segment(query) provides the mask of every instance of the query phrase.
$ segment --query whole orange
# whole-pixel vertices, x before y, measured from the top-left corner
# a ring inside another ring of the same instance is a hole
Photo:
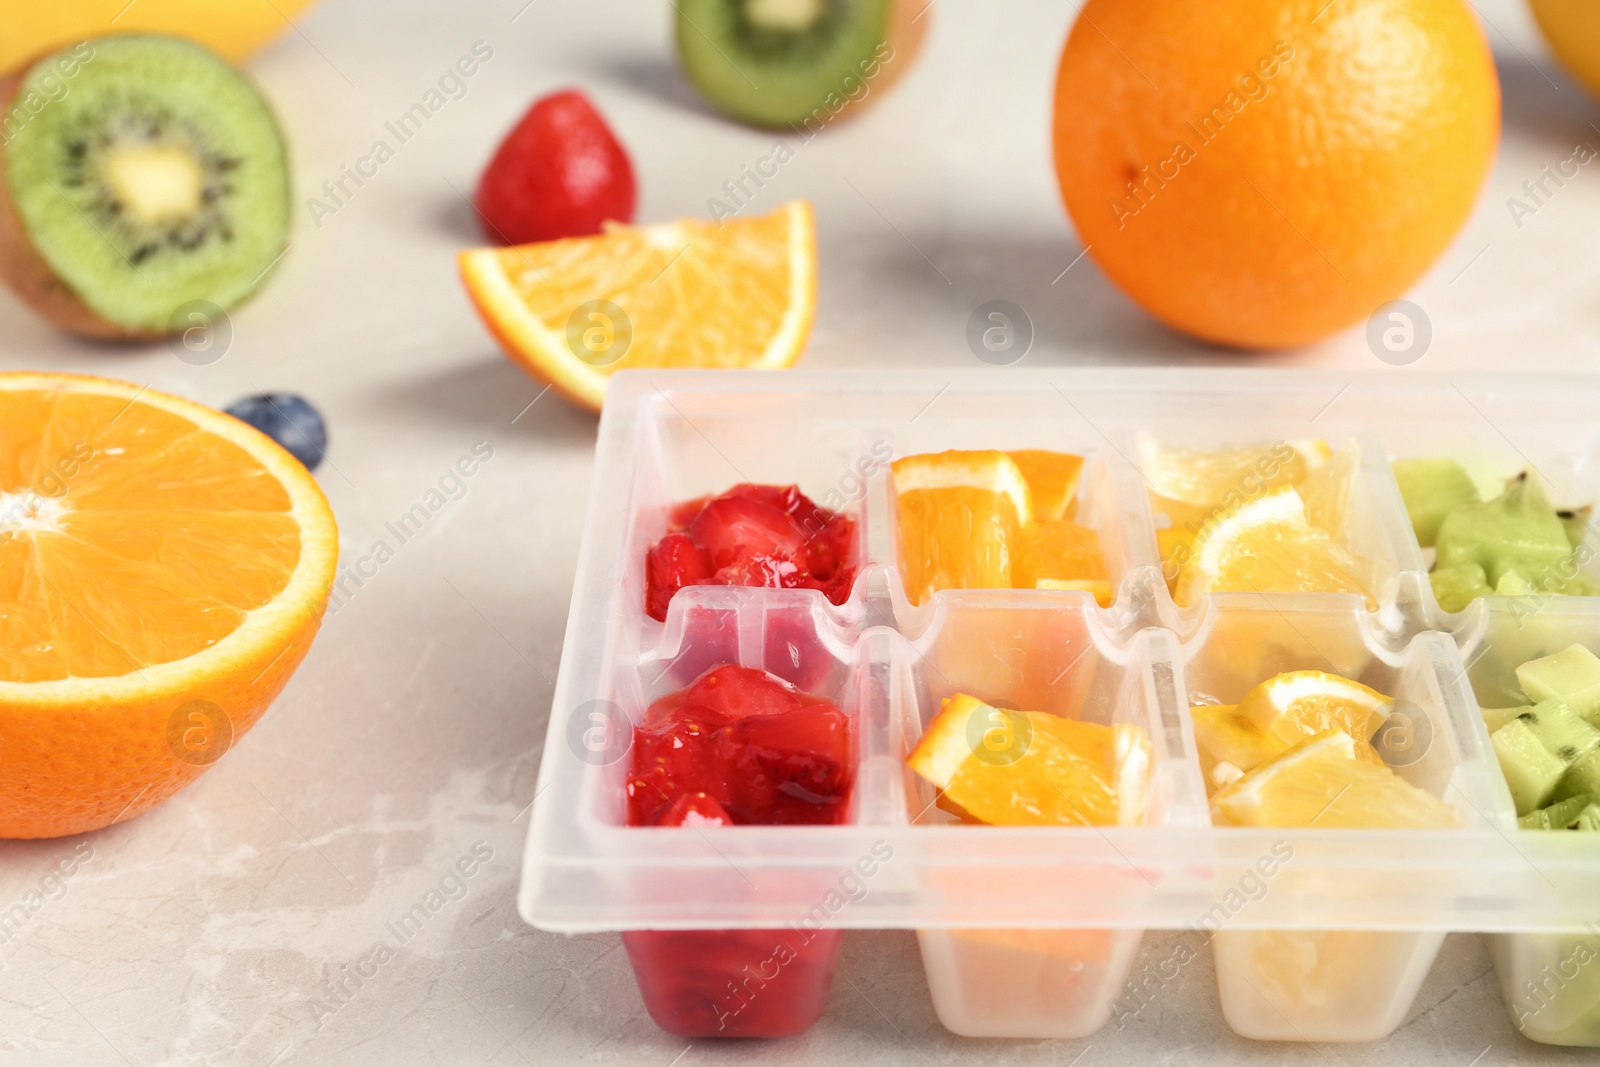
[[[1249,349],[1308,344],[1365,317],[1410,286],[1443,251],[1469,214],[1490,168],[1499,133],[1499,86],[1487,43],[1470,8],[1458,0],[1087,0],[1068,38],[1057,74],[1054,127],[1054,161],[1066,206],[1090,254],[1128,295],[1168,326],[1207,340]]]

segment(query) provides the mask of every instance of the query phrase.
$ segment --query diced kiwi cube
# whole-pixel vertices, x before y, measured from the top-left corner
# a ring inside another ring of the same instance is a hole
[[[1439,527],[1436,538],[1438,568],[1472,563],[1484,568],[1489,584],[1496,585],[1509,570],[1515,570],[1536,589],[1550,586],[1571,573],[1573,551],[1564,526],[1540,485],[1525,474],[1511,480],[1505,493],[1491,501],[1475,504],[1464,504],[1451,510]]]
[[[1525,717],[1509,721],[1492,735],[1491,740],[1514,801],[1518,816],[1527,815],[1548,803],[1557,785],[1567,770],[1567,764],[1548,751]]]
[[[1451,612],[1463,611],[1475,598],[1493,593],[1483,567],[1473,562],[1448,566],[1436,567],[1429,576],[1436,599],[1443,610]]]
[[[1533,596],[1539,591],[1529,579],[1525,577],[1513,566],[1500,575],[1494,587],[1494,594],[1502,596]]]
[[[1558,801],[1519,818],[1519,827],[1525,829],[1554,830],[1564,830],[1570,827],[1584,810],[1599,799],[1589,794],[1585,794]]]
[[[1559,511],[1558,516],[1561,520],[1570,542],[1575,548],[1584,542],[1588,535],[1590,523],[1593,517],[1593,505],[1580,508]]]
[[[1593,793],[1600,796],[1600,748],[1585,755],[1571,765],[1559,783],[1553,795],[1556,800]]]
[[[1526,723],[1550,753],[1570,767],[1600,746],[1600,731],[1579,716],[1560,698],[1552,698],[1540,702],[1519,717],[1517,721]]]
[[[1492,734],[1506,723],[1532,710],[1532,705],[1508,708],[1482,708],[1481,713],[1487,729]]]
[[[1398,459],[1391,466],[1419,543],[1424,547],[1433,546],[1440,525],[1449,512],[1460,505],[1479,502],[1480,497],[1474,482],[1458,462],[1447,459]]]
[[[1561,699],[1576,713],[1591,724],[1600,727],[1600,658],[1583,645],[1573,644],[1562,651],[1524,663],[1516,671],[1518,682],[1530,698],[1537,702],[1555,698]]]

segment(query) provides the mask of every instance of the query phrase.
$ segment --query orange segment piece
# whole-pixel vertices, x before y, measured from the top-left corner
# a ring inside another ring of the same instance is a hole
[[[1004,452],[974,451],[909,456],[891,464],[898,505],[901,572],[909,602],[920,605],[941,588],[1008,588],[1013,585],[1020,532],[1032,513],[1030,490],[1019,468]]]
[[[1047,521],[1073,518],[1075,514],[1077,490],[1084,464],[1083,458],[1076,455],[1043,450],[1013,450],[1008,453],[1023,475],[1030,489],[1036,519]]]
[[[1142,819],[1147,803],[1152,760],[1150,739],[1140,727],[1123,724],[1108,726],[1033,712],[1000,710],[964,693],[947,699],[907,760],[910,767],[941,790],[943,796],[975,819],[994,825],[1135,825]]]
[[[1104,607],[1111,602],[1112,592],[1097,532],[1060,516],[1072,511],[1083,458],[1066,454],[1037,451],[955,450],[903,457],[892,464],[898,506],[902,578],[911,604],[921,604],[941,588],[1068,588],[1090,590]]]
[[[66,375],[0,374],[0,837],[34,837],[83,832],[138,813],[173,793],[212,761],[174,747],[194,706],[233,739],[254,723],[308,649],[330,592],[337,558],[337,532],[327,502],[306,469],[270,440],[238,420],[196,404],[125,383]]]
[[[459,265],[467,291],[488,327],[515,362],[577,403],[598,411],[609,375],[629,368],[784,368],[798,362],[811,329],[816,297],[816,263],[813,213],[808,203],[796,200],[764,216],[713,222],[689,219],[643,227],[609,224],[604,234],[503,248],[474,249],[460,253]]]
[[[1099,583],[1110,589],[1098,534],[1094,530],[1069,520],[1037,521],[1022,531],[1014,584],[1020,588],[1059,587],[1061,585],[1041,586],[1045,582]]]

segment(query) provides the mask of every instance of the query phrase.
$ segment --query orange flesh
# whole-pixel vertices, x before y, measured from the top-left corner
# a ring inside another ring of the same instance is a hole
[[[197,653],[236,631],[248,612],[264,606],[284,590],[301,557],[300,531],[284,486],[242,448],[170,412],[111,395],[18,390],[0,392],[0,682],[117,677]]]

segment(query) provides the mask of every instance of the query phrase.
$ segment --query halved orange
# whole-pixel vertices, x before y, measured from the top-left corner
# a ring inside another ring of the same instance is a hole
[[[715,222],[690,219],[639,227],[610,223],[602,235],[461,252],[458,262],[467,291],[485,322],[513,361],[576,403],[598,411],[610,374],[629,368],[786,368],[799,361],[810,332],[816,301],[816,257],[813,213],[809,203],[795,200],[764,216]]]
[[[317,629],[336,573],[337,531],[328,503],[306,469],[273,441],[239,420],[194,403],[127,383],[70,375],[0,374],[0,837],[50,837],[95,829],[148,810],[196,777],[256,721],[304,656]]]

